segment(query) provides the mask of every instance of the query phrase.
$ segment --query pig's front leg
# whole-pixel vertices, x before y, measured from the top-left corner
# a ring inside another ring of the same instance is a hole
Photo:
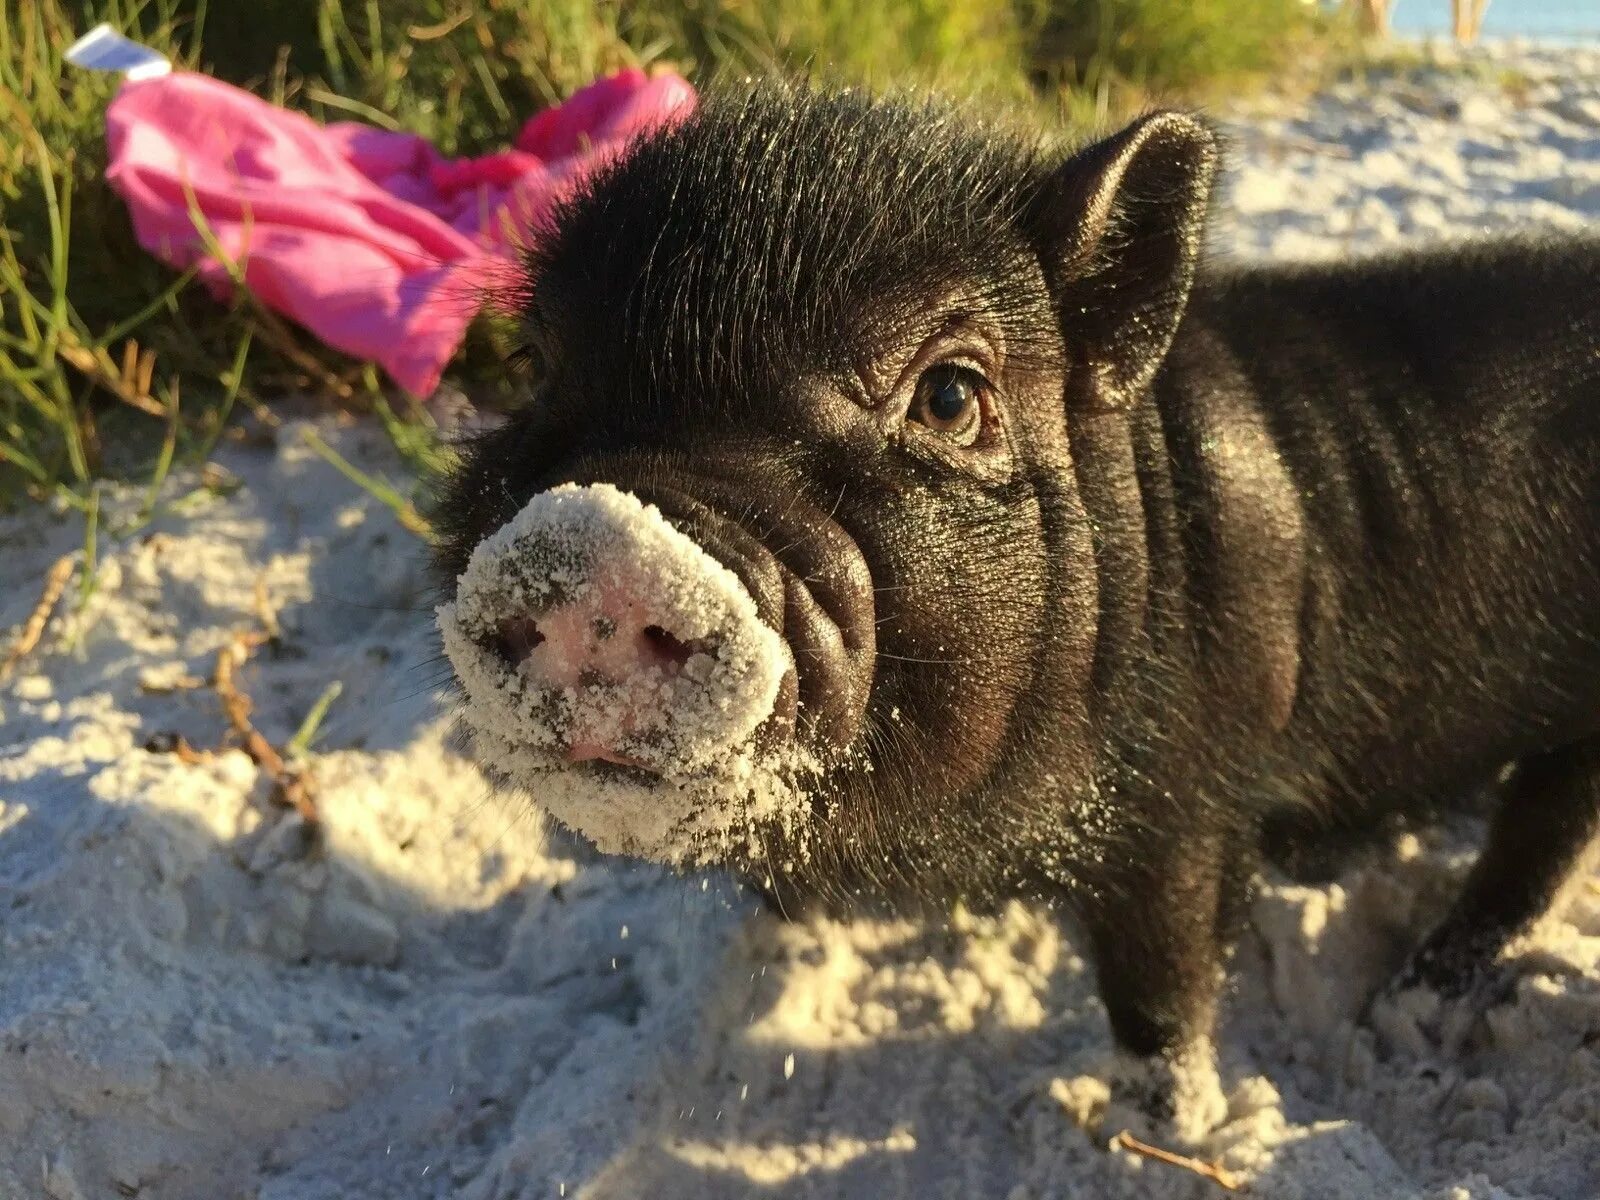
[[[1185,1141],[1197,1141],[1218,1124],[1225,1112],[1211,1037],[1225,960],[1250,879],[1248,842],[1220,836],[1172,840],[1156,852],[1119,866],[1084,915],[1102,998],[1120,1054],[1112,1080],[1107,1125],[1125,1118],[1129,1108]]]

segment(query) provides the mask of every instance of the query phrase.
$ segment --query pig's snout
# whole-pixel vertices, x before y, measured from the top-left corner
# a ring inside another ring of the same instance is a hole
[[[627,563],[604,564],[597,573],[609,582],[586,588],[575,599],[551,605],[535,614],[502,617],[489,644],[494,652],[532,687],[557,691],[609,692],[611,701],[591,721],[574,712],[565,750],[569,762],[602,761],[639,767],[644,764],[609,742],[626,743],[638,737],[665,714],[650,711],[685,671],[702,676],[710,672],[720,649],[719,637],[682,638],[661,624],[640,580],[628,580]]]
[[[690,643],[630,611],[617,616],[581,603],[556,607],[535,618],[525,616],[504,618],[499,624],[492,648],[508,665],[553,686],[575,686],[594,678],[618,683],[653,671],[667,677],[677,673],[695,652],[716,652],[712,638]]]
[[[599,761],[640,768],[668,777],[719,769],[753,753],[757,734],[793,692],[794,660],[783,638],[763,617],[742,578],[640,498],[609,485],[565,486],[535,496],[512,520],[478,545],[458,582],[455,600],[438,611],[445,645],[466,693],[465,718],[507,760],[554,766]]]

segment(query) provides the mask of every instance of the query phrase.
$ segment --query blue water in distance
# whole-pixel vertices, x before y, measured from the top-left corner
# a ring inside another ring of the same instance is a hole
[[[1600,0],[1490,0],[1482,30],[1483,36],[1511,36],[1600,39]],[[1404,35],[1448,34],[1450,29],[1451,0],[1396,0],[1390,13],[1393,32]]]

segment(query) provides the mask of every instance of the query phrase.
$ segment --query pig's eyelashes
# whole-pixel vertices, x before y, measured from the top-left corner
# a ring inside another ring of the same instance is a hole
[[[970,446],[976,441],[983,425],[983,396],[989,385],[983,375],[973,367],[960,363],[946,362],[930,368],[919,377],[907,414],[908,419],[963,446]]]

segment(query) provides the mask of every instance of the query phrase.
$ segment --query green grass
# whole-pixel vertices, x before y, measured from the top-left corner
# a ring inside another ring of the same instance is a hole
[[[1234,0],[1220,4],[1176,4],[1161,0],[1050,0],[1038,24],[1039,61],[1057,73],[1055,77],[1067,87],[1096,92],[1106,89],[1184,93],[1205,89],[1217,81],[1234,81],[1268,72],[1283,64],[1286,56],[1314,30],[1303,4],[1284,4],[1276,0]]]
[[[241,290],[226,304],[138,250],[121,202],[104,184],[103,114],[115,81],[65,66],[60,55],[76,35],[101,19],[159,48],[186,67],[201,68],[322,120],[353,118],[421,133],[455,154],[502,145],[529,113],[622,66],[668,64],[702,83],[721,74],[785,72],[874,86],[921,84],[1068,119],[1104,121],[1154,95],[1198,95],[1272,72],[1327,28],[1300,0],[675,0],[256,0],[247,9],[218,3],[216,20],[201,0],[8,0],[0,9],[0,287],[0,508],[50,498],[79,511],[92,530],[101,478],[141,480],[147,491],[141,521],[161,510],[172,469],[206,462],[220,442],[251,422],[274,424],[273,396],[312,393],[346,409],[376,414],[413,471],[437,470],[444,457],[424,408],[386,394],[374,368],[334,353],[258,306]],[[480,403],[501,403],[518,385],[503,370],[508,334],[487,320],[475,326],[449,377]],[[415,529],[409,496],[349,468],[352,484],[373,490]]]

